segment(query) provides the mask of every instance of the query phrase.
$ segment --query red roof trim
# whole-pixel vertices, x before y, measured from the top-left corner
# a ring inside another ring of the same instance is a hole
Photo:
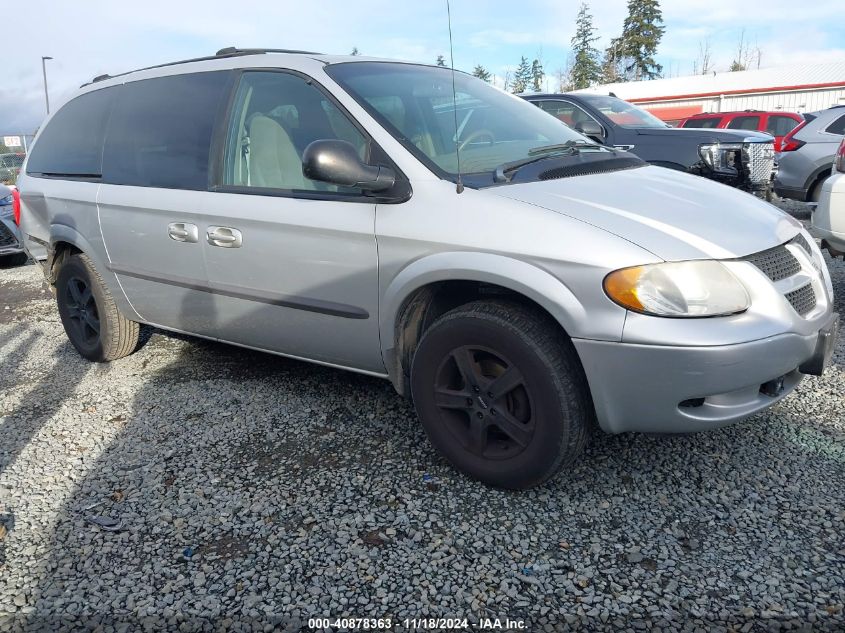
[[[754,88],[722,91],[701,93],[694,93],[678,95],[654,97],[646,97],[627,99],[629,102],[636,103],[677,100],[686,99],[710,97],[717,97],[721,95],[754,94],[760,93],[793,91],[826,88],[845,87],[845,81],[834,82],[811,84],[758,88]]]

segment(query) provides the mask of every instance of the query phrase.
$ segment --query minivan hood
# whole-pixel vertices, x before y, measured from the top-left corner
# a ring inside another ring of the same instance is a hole
[[[800,230],[800,223],[770,204],[751,195],[701,177],[654,166],[647,166],[614,172],[495,187],[484,190],[493,194],[541,207],[595,226],[629,241],[668,261],[699,259],[728,259],[741,257],[771,248],[792,239]]]

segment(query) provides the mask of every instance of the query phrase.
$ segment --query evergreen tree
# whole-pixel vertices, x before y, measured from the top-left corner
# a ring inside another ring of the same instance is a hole
[[[598,50],[594,48],[593,43],[599,39],[595,32],[589,8],[586,2],[582,2],[576,21],[576,32],[571,41],[574,57],[574,62],[571,72],[571,80],[575,89],[586,88],[602,79],[602,69],[598,60],[599,54]]]
[[[353,48],[350,54],[353,56],[357,56],[360,55],[359,51],[357,47],[353,46]]]
[[[447,66],[445,58],[442,54],[441,54],[437,56],[436,65],[441,67],[445,67]]]
[[[662,66],[656,62],[655,57],[659,43],[665,30],[663,25],[662,14],[658,0],[628,0],[628,15],[624,21],[621,39],[621,50],[626,80],[640,80],[657,78],[661,76]]]
[[[528,61],[525,56],[521,56],[521,61],[514,74],[511,84],[511,92],[515,94],[522,93],[526,91],[532,79],[532,73]]]
[[[542,84],[545,74],[542,64],[538,59],[533,59],[531,70],[532,88],[534,92],[540,92],[542,89]]]
[[[489,83],[492,77],[490,72],[485,69],[482,65],[479,64],[475,66],[472,75]]]
[[[622,42],[621,37],[612,39],[610,45],[606,48],[600,71],[600,81],[605,84],[625,81],[623,66],[623,61]]]

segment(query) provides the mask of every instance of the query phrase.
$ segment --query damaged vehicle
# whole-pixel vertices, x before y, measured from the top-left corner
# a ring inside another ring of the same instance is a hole
[[[704,128],[673,128],[645,110],[614,96],[582,93],[528,94],[524,98],[581,133],[599,143],[631,152],[650,164],[705,177],[769,199],[771,198],[775,168],[774,136],[754,131]]]
[[[48,246],[45,272],[56,293],[58,313],[73,347],[91,362],[114,361],[139,347],[139,323],[388,379],[400,394],[411,398],[430,441],[454,466],[490,485],[521,489],[541,484],[581,455],[591,429],[678,433],[706,430],[735,422],[779,402],[808,374],[819,375],[830,361],[838,325],[831,282],[821,251],[799,222],[759,199],[681,171],[656,167],[628,152],[594,142],[537,108],[466,74],[418,64],[294,51],[229,48],[212,56],[96,79],[53,114],[41,129],[20,177],[24,244]]]

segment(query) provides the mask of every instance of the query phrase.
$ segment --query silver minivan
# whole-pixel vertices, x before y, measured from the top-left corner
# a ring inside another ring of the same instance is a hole
[[[523,489],[543,482],[581,453],[592,425],[607,431],[690,432],[726,425],[771,405],[793,390],[805,374],[821,374],[831,356],[839,318],[832,310],[832,284],[819,248],[798,222],[761,200],[713,182],[646,164],[628,152],[596,145],[534,106],[463,73],[411,63],[263,49],[225,49],[214,56],[95,79],[53,115],[42,128],[20,176],[26,244],[48,246],[45,274],[55,287],[59,314],[74,348],[91,361],[112,361],[135,350],[140,323],[386,378],[413,402],[430,440],[456,467],[491,485]]]

